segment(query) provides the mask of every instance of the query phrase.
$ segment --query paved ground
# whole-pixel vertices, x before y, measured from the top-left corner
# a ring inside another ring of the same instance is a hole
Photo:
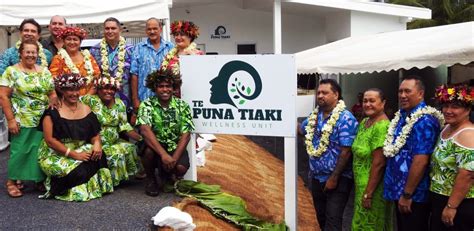
[[[28,184],[23,197],[13,199],[8,197],[5,187],[7,162],[9,155],[7,150],[0,153],[0,180],[1,184],[0,191],[0,230],[11,230],[40,229],[44,230],[57,229],[114,230],[146,230],[150,228],[152,224],[151,219],[162,207],[167,206],[180,199],[173,194],[161,194],[157,197],[145,196],[142,181],[133,180],[126,182],[117,188],[114,193],[104,196],[103,198],[81,203],[65,202],[54,200],[45,200],[37,198],[40,193],[34,190],[31,182],[26,183]]]
[[[81,203],[64,202],[56,200],[44,200],[36,198],[41,194],[34,190],[31,183],[27,182],[27,188],[23,197],[13,199],[8,197],[6,190],[4,186],[7,176],[7,164],[9,153],[7,150],[0,152],[0,215],[1,219],[0,230],[39,229],[69,229],[102,230],[149,230],[152,224],[150,218],[156,214],[162,207],[167,206],[181,199],[173,194],[162,194],[158,197],[154,198],[145,195],[141,181],[133,180],[124,183],[111,194],[99,199]],[[273,137],[250,137],[249,138],[276,156],[283,160],[283,138]],[[308,158],[304,152],[302,140],[298,140],[298,172],[307,182]],[[346,208],[344,219],[344,230],[350,230],[350,224],[352,216],[353,200],[350,200]]]

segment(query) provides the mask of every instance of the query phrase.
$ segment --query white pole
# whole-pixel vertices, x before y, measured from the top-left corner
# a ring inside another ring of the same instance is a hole
[[[274,0],[273,19],[273,32],[274,39],[273,43],[274,45],[274,54],[280,54],[282,53],[282,49],[281,38],[282,37],[281,32],[281,0]]]
[[[196,154],[196,135],[195,133],[191,133],[190,137],[190,141],[188,144],[187,148],[190,164],[190,166],[188,170],[184,176],[184,179],[189,180],[197,181],[197,170],[196,161],[197,163]]]

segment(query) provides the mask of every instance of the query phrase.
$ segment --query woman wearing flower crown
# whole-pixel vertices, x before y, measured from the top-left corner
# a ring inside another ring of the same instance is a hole
[[[86,78],[75,74],[66,74],[58,76],[54,81],[56,90],[61,92],[60,106],[58,108],[48,109],[44,112],[39,128],[44,132],[44,139],[39,148],[39,163],[42,169],[47,176],[45,184],[48,191],[43,197],[46,198],[54,198],[67,201],[87,201],[100,197],[105,193],[109,193],[113,191],[113,184],[110,171],[107,167],[107,161],[103,153],[100,135],[101,127],[100,123],[95,115],[88,106],[79,101],[79,91],[87,82]]]
[[[137,172],[137,164],[139,161],[137,154],[136,146],[129,142],[120,138],[119,133],[124,132],[129,137],[137,141],[141,141],[143,139],[133,128],[127,121],[126,107],[123,101],[119,98],[114,96],[120,88],[120,78],[108,77],[102,77],[94,80],[94,85],[97,90],[97,95],[86,95],[81,98],[82,102],[90,107],[97,117],[102,127],[100,134],[104,152],[107,158],[108,166],[111,172],[114,186],[119,185],[120,181],[129,179],[129,176],[134,176]]]
[[[171,33],[174,37],[176,46],[166,55],[161,65],[161,69],[165,70],[167,69],[173,71],[174,75],[180,77],[179,55],[203,55],[204,53],[197,48],[194,40],[198,37],[199,33],[199,27],[192,22],[188,21],[180,20],[182,21],[174,21],[171,25]],[[181,95],[180,86],[175,89],[175,96],[180,97]]]
[[[474,125],[469,119],[471,108],[474,103],[474,88],[463,85],[448,86],[444,85],[437,89],[435,97],[438,102],[442,105],[442,112],[447,124],[441,133],[435,150],[431,159],[431,183],[430,187],[431,197],[431,224],[432,230],[474,230],[474,142]]]
[[[363,112],[367,117],[362,120],[358,127],[358,131],[352,147],[353,159],[353,168],[355,188],[354,213],[352,221],[352,230],[393,230],[390,209],[389,203],[383,199],[383,185],[382,181],[386,159],[383,153],[383,146],[389,123],[388,118],[384,111],[385,104],[386,100],[383,92],[377,88],[372,88],[364,92],[362,99],[362,104]]]
[[[63,74],[69,74],[71,73],[78,74],[87,78],[87,83],[84,87],[80,89],[80,95],[90,94],[94,94],[95,90],[92,83],[93,79],[100,75],[100,70],[93,56],[86,50],[81,51],[80,47],[82,39],[86,39],[87,33],[84,29],[77,27],[67,27],[61,32],[60,36],[64,42],[64,49],[60,49],[57,55],[53,57],[52,62],[50,66],[50,70],[54,78]]]
[[[42,114],[48,105],[48,103],[56,100],[52,76],[47,68],[36,64],[39,48],[37,42],[33,40],[26,40],[19,45],[20,62],[7,68],[0,79],[0,101],[7,120],[11,143],[10,150],[10,158],[8,162],[8,173],[7,188],[8,194],[12,197],[19,197],[24,194],[20,191],[22,184],[15,184],[14,180],[30,180],[38,182],[37,186],[40,187],[45,177],[38,164],[38,147],[43,137],[42,133],[36,129],[39,123]]]

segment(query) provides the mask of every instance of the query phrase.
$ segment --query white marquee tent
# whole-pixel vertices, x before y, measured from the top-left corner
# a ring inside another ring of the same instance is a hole
[[[467,64],[474,61],[474,22],[467,22],[458,24],[403,31],[390,32],[360,37],[351,37],[321,46],[300,52],[295,54],[298,73],[344,74],[355,73],[368,73],[403,69],[431,67],[436,67],[442,65],[450,66],[456,64]]]
[[[102,23],[107,17],[114,17],[125,23],[126,27],[134,27],[136,22],[138,21],[140,28],[144,28],[143,20],[153,17],[161,19],[169,19],[169,7],[171,7],[172,1],[164,0],[140,0],[128,1],[106,0],[60,0],[44,0],[40,1],[36,0],[16,0],[10,1],[2,0],[0,4],[0,42],[1,40],[0,48],[6,48],[12,44],[7,44],[8,39],[8,35],[7,31],[14,32],[16,27],[26,18],[33,18],[42,25],[48,25],[50,18],[54,15],[61,15],[66,17],[68,24],[85,24]],[[145,33],[144,29],[139,32]],[[170,33],[163,33],[166,35]]]

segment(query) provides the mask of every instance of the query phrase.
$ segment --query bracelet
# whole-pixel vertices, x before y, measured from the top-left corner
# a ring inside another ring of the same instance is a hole
[[[69,148],[68,148],[65,154],[66,157],[68,157],[70,153],[71,149]]]
[[[367,193],[366,192],[363,196],[364,199],[372,199],[372,197],[369,197]]]
[[[447,203],[446,207],[452,209],[456,209],[458,208],[453,206],[449,203]]]

